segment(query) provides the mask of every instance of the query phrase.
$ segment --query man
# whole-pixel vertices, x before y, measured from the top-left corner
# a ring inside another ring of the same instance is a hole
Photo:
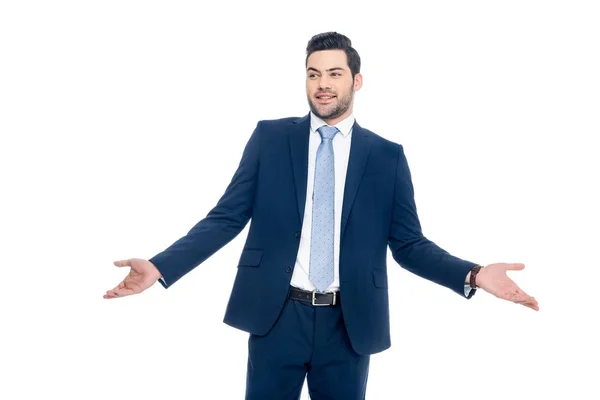
[[[477,286],[496,296],[538,310],[537,301],[525,293],[507,276],[506,271],[522,269],[524,265],[499,263],[483,267],[453,256],[423,236],[417,214],[410,172],[402,145],[391,142],[360,126],[353,117],[354,92],[361,88],[360,57],[347,37],[333,31],[314,36],[308,43],[306,63],[306,89],[310,113],[304,117],[259,121],[247,144],[238,168],[218,204],[183,237],[149,260],[135,259],[116,261],[115,266],[131,266],[130,274],[116,287],[105,294],[106,299],[141,293],[157,281],[167,288],[237,236],[251,218],[249,233],[239,261],[237,273],[223,322],[249,333],[246,399],[298,399],[306,377],[311,399],[365,399],[370,355],[390,348],[389,317],[386,260],[388,246],[396,261],[407,270],[450,289],[466,298],[472,298]]]

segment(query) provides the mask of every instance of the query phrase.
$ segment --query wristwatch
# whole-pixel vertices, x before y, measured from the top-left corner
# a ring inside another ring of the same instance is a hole
[[[475,266],[471,269],[470,278],[470,287],[474,289],[478,288],[477,287],[476,282],[476,277],[479,272],[483,267],[478,265],[479,266]]]

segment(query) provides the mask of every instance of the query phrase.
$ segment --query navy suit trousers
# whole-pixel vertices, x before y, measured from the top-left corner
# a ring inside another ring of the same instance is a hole
[[[365,396],[368,374],[370,355],[359,355],[352,349],[345,326],[341,306],[314,306],[309,303],[288,298],[278,319],[272,329],[265,335],[251,334],[249,338],[247,371],[246,400],[298,400],[306,377],[311,400],[363,400]]]

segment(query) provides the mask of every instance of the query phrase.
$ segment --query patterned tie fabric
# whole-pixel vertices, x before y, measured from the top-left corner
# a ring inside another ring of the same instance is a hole
[[[324,292],[334,280],[334,175],[334,157],[332,141],[334,137],[339,130],[335,127],[325,125],[317,129],[321,137],[321,143],[318,148],[316,158],[313,199],[309,273],[309,278],[319,292]]]

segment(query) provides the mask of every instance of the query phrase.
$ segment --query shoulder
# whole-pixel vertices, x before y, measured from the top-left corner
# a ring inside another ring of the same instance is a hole
[[[275,143],[280,143],[278,139],[286,138],[291,132],[301,132],[303,131],[302,127],[306,128],[306,133],[308,133],[308,125],[306,116],[304,117],[288,117],[273,119],[262,119],[258,121],[257,129],[262,137],[266,138],[267,141]]]
[[[384,135],[378,134],[366,128],[358,126],[358,132],[362,132],[366,136],[370,137],[371,145],[376,147],[377,149],[393,155],[395,154],[397,155],[403,148],[402,144],[398,143],[386,138]]]
[[[262,127],[267,128],[272,128],[274,127],[279,128],[279,127],[291,124],[295,124],[297,123],[305,117],[283,117],[285,118],[271,119],[263,119],[258,122]]]

